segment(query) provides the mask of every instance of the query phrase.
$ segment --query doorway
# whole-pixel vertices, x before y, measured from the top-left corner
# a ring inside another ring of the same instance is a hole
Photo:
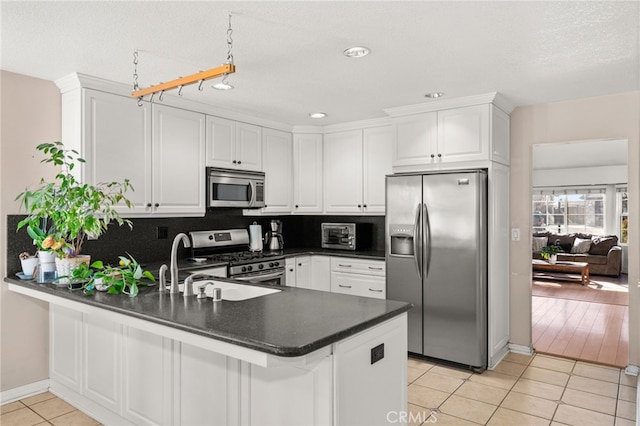
[[[550,245],[562,246],[557,262],[579,268],[580,264],[590,270],[588,279],[559,271],[532,275],[532,344],[537,352],[625,368],[628,364],[629,330],[627,254],[627,140],[600,140],[532,145],[532,245],[531,250],[533,262],[550,262],[544,256],[542,247]],[[601,245],[606,239],[608,246]]]

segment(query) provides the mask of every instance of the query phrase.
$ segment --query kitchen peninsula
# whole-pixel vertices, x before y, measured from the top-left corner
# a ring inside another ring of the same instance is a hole
[[[156,286],[144,288],[136,298],[99,293],[89,296],[50,284],[40,284],[5,277],[11,291],[48,302],[50,306],[50,389],[104,424],[280,424],[386,424],[388,412],[406,411],[407,407],[406,367],[407,339],[406,313],[412,306],[406,303],[285,287],[280,292],[237,302],[224,301],[159,293]]]

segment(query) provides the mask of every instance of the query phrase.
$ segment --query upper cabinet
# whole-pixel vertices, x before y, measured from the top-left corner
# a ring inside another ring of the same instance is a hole
[[[509,115],[490,103],[476,105],[464,106],[417,114],[396,117],[394,121],[395,131],[393,149],[393,168],[397,172],[421,169],[437,169],[444,165],[467,164],[475,161],[474,166],[486,165],[481,162],[494,161],[507,165],[509,164]]]
[[[207,131],[206,166],[236,169],[262,171],[262,127],[213,116],[206,116]]]
[[[262,132],[262,162],[265,175],[265,206],[262,210],[263,213],[291,213],[293,206],[293,143],[291,133],[265,128]]]
[[[294,213],[322,213],[323,209],[323,184],[322,180],[323,172],[322,168],[323,160],[323,139],[321,134],[295,134],[293,140],[294,147],[293,154],[293,160],[294,176],[293,180],[294,190]]]
[[[328,213],[385,213],[385,175],[391,173],[392,133],[392,126],[383,126],[355,130],[325,134],[324,149],[324,211]]]
[[[63,140],[70,142],[86,160],[82,180],[91,183],[130,180],[135,191],[126,194],[134,206],[130,209],[123,205],[117,210],[125,217],[145,216],[158,214],[166,216],[203,216],[205,211],[204,155],[205,151],[205,115],[196,112],[145,102],[139,107],[134,99],[88,89],[82,89],[63,95]]]

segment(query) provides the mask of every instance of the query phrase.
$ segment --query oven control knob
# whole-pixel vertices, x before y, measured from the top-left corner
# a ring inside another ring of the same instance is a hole
[[[276,265],[272,262],[270,262],[269,265],[269,267],[273,267]]]
[[[263,269],[264,267],[264,265],[263,264],[259,264],[258,267],[259,269]]]
[[[252,271],[253,267],[252,269],[252,266],[247,266],[246,269],[247,267],[247,271]]]
[[[279,262],[276,261],[274,264],[277,268],[279,266]]]
[[[242,272],[246,272],[247,271],[247,267],[243,266],[241,269]]]

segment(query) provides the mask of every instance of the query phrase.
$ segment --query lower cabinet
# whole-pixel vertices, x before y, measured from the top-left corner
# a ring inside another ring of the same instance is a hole
[[[387,413],[405,410],[407,402],[407,366],[406,313],[302,357],[286,358],[271,356],[261,365],[248,362],[199,344],[198,338],[187,332],[166,338],[168,328],[157,324],[143,325],[144,330],[128,325],[131,318],[95,308],[84,312],[50,304],[50,387],[53,392],[105,424],[216,425],[252,425],[256,424],[283,425],[319,425],[388,424]]]
[[[330,291],[330,262],[328,257],[324,256],[298,256],[298,257],[286,259],[285,264],[286,269],[285,284],[288,286],[325,291]]]
[[[386,293],[385,262],[376,260],[367,260],[335,257],[331,257],[331,279],[331,292],[386,299]]]

